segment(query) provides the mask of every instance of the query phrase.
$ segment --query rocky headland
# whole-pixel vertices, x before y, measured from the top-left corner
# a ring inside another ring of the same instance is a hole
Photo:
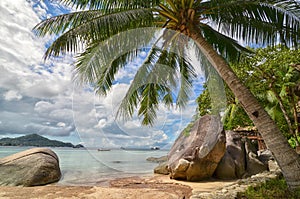
[[[0,139],[0,146],[26,146],[45,147],[64,147],[81,148],[85,146],[81,145],[82,144],[74,145],[71,143],[67,143],[56,140],[51,140],[37,134],[30,134],[28,135],[27,135],[15,138],[4,138]]]

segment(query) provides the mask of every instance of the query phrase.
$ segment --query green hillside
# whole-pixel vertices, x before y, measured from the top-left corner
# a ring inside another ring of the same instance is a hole
[[[4,138],[0,139],[0,146],[27,146],[46,147],[70,147],[77,148],[84,147],[81,145],[77,145],[75,146],[71,143],[67,143],[55,140],[51,140],[37,134],[29,134],[31,135],[27,135],[16,138]]]

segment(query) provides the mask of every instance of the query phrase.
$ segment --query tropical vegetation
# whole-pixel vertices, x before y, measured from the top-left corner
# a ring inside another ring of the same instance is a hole
[[[266,110],[272,118],[278,125],[281,130],[285,135],[287,137],[294,141],[294,145],[299,145],[298,139],[299,135],[298,116],[299,112],[297,107],[299,100],[300,72],[295,68],[295,64],[300,62],[299,50],[291,50],[278,45],[277,47],[270,47],[256,50],[255,56],[248,58],[238,66],[233,67],[243,73],[240,78],[244,79],[245,83],[258,99],[264,106]]]
[[[300,63],[300,51],[297,49],[291,49],[281,46],[254,49],[255,53],[242,58],[239,63],[235,63],[230,65],[237,75],[250,90],[265,108],[268,113],[276,123],[280,129],[289,140],[289,142],[294,149],[299,143],[299,117],[300,111],[299,107],[300,81],[300,70],[295,67],[295,63]],[[227,101],[227,107],[224,116],[224,127],[227,129],[234,129],[240,127],[251,126],[253,125],[251,121],[244,111],[239,102],[229,89],[226,89]],[[207,88],[198,98],[198,114],[203,115],[211,112],[210,97]]]
[[[298,189],[292,192],[289,190],[287,185],[284,179],[283,178],[279,178],[277,179],[273,179],[266,181],[266,182],[256,186],[251,186],[244,192],[246,193],[238,193],[237,198],[238,199],[245,199],[243,198],[252,199],[276,199],[280,198],[289,199],[296,199],[300,198],[300,189]]]
[[[226,108],[223,113],[221,118],[225,129],[228,130],[234,130],[240,127],[244,128],[253,127],[253,123],[243,108],[240,104],[238,100],[230,90],[228,87],[225,87],[226,98],[227,100]],[[196,112],[197,118],[207,114],[211,114],[212,112],[211,97],[206,85],[204,85],[204,89],[202,93],[198,96],[196,100],[198,106]],[[238,77],[240,77],[238,73]]]
[[[59,35],[47,50],[45,54],[45,58],[62,55],[68,52],[78,53],[75,65],[76,78],[82,82],[93,85],[98,94],[106,94],[113,84],[115,76],[120,69],[125,67],[127,62],[135,58],[142,48],[149,47],[148,55],[145,61],[138,70],[131,86],[121,104],[120,115],[124,117],[131,117],[136,109],[144,124],[153,124],[160,101],[169,106],[175,103],[179,107],[184,107],[187,103],[190,89],[196,74],[187,54],[191,47],[196,48],[198,58],[205,63],[211,64],[232,91],[260,132],[270,150],[272,151],[282,170],[289,187],[294,189],[300,186],[300,158],[289,146],[279,129],[250,91],[246,88],[229,67],[227,62],[236,60],[242,51],[248,51],[236,41],[242,41],[246,44],[274,45],[279,41],[285,45],[297,47],[299,41],[300,11],[300,4],[296,1],[265,0],[261,1],[219,0],[196,1],[192,0],[112,0],[62,0],[63,3],[74,6],[80,10],[75,12],[47,19],[39,24],[34,28],[38,36],[43,36],[47,34],[55,34]],[[141,36],[130,39],[110,39],[120,33],[138,29]],[[154,34],[145,27],[162,27],[164,31],[152,44]],[[120,51],[129,45],[132,49],[122,53],[118,56],[110,55],[112,51]],[[162,66],[168,66],[166,70],[161,70]],[[175,96],[171,91],[178,91]]]

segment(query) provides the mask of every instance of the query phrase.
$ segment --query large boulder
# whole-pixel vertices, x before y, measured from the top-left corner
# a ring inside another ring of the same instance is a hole
[[[170,177],[174,179],[178,179],[190,181],[198,181],[206,179],[211,177],[216,169],[219,162],[224,155],[225,151],[225,133],[221,122],[219,117],[206,115],[197,120],[194,124],[189,134],[182,132],[177,139],[171,149],[168,155],[168,168],[170,173]]]
[[[266,149],[262,151],[258,151],[258,158],[263,164],[267,166],[269,171],[278,172],[279,172],[280,174],[281,170],[272,153],[269,149]]]
[[[215,177],[219,179],[235,179],[236,177],[236,166],[234,161],[230,154],[226,150],[225,154],[218,165],[214,174],[214,178]]]
[[[61,172],[59,166],[59,161],[57,156],[52,150],[45,148],[34,148],[21,152],[17,153],[7,157],[0,159],[0,185],[17,186],[32,186],[43,185],[55,182],[59,180],[61,176]]]
[[[237,132],[231,131],[226,131],[226,152],[219,164],[215,172],[214,177],[221,179],[234,179],[246,177],[254,175],[262,172],[268,170],[268,161],[271,157],[269,153],[265,152],[261,154],[261,157],[257,155],[258,148],[253,144],[251,140],[247,139],[243,139]],[[263,159],[266,162],[262,162]]]
[[[219,164],[217,168],[214,176],[220,179],[233,179],[240,178],[245,174],[246,166],[245,147],[244,142],[239,134],[233,131],[226,131],[226,152]]]

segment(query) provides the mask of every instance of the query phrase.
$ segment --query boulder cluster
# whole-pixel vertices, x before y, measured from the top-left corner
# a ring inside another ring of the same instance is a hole
[[[194,124],[189,134],[182,132],[177,139],[168,154],[166,162],[160,162],[160,165],[153,171],[156,173],[170,175],[170,178],[175,179],[191,181],[201,181],[212,177],[225,180],[232,179],[239,179],[248,177],[271,169],[269,168],[277,165],[270,151],[266,150],[260,152],[252,141],[242,137],[237,133],[233,131],[225,131],[219,117],[217,116],[206,115],[197,120]]]

